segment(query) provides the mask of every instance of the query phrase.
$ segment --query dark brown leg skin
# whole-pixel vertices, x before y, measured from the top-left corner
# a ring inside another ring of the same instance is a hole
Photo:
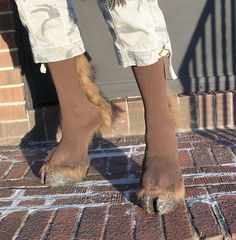
[[[164,62],[162,57],[159,61],[151,65],[143,67],[134,67],[132,68],[142,96],[145,112],[145,117],[146,131],[145,135],[146,147],[142,168],[142,174],[140,184],[140,189],[137,196],[141,199],[147,210],[150,214],[156,212],[161,215],[165,214],[174,210],[180,201],[184,199],[184,185],[179,164],[177,142],[175,134],[175,122],[171,115],[168,104],[166,84],[166,81],[164,73]]]
[[[83,55],[76,58],[50,63],[48,64],[56,89],[58,95],[61,112],[61,120],[62,138],[57,147],[52,150],[41,170],[41,178],[42,182],[49,186],[59,186],[81,181],[86,175],[87,170],[89,166],[88,151],[89,145],[94,134],[102,128],[104,129],[110,120],[110,110],[104,99],[99,95],[99,91],[90,80],[91,76],[89,65],[84,56]]]

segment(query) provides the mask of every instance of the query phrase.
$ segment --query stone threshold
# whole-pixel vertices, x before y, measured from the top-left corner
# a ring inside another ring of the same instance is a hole
[[[199,129],[234,128],[236,120],[236,114],[234,110],[236,107],[236,91],[225,91],[221,92],[195,93],[187,95],[180,94],[174,96],[174,100],[178,107],[179,107],[184,120],[180,125],[176,131],[179,132],[187,132]],[[22,142],[30,143],[49,142],[57,142],[61,138],[61,134],[59,124],[59,109],[58,105],[49,105],[39,109],[27,111],[27,119],[24,120],[1,123],[0,136],[0,146],[9,145],[16,145]],[[144,111],[142,99],[139,97],[133,97],[110,99],[109,102],[111,103],[113,111],[114,119],[112,127],[105,132],[102,137],[110,139],[114,138],[144,135],[145,131],[144,115]]]

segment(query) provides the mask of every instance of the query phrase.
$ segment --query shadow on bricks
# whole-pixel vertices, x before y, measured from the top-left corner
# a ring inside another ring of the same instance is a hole
[[[214,145],[217,146],[221,145],[226,147],[230,147],[236,144],[236,133],[235,129],[229,128],[224,128],[220,129],[218,128],[216,129],[211,129],[197,130],[194,132],[203,137],[209,141],[205,141],[205,144],[211,145],[213,147]]]
[[[140,176],[141,176],[141,166],[142,164],[144,147],[143,146],[137,149],[131,147],[135,146],[134,145],[142,143],[144,140],[144,136],[137,136],[133,137],[129,137],[128,139],[118,138],[113,141],[108,140],[103,138],[95,138],[91,147],[91,162],[89,170],[85,181],[97,181],[95,180],[105,181],[109,182],[109,185],[98,186],[94,186],[93,190],[94,192],[101,191],[106,191],[106,187],[110,191],[119,192],[120,195],[117,196],[117,201],[125,203],[127,199],[132,204],[140,206],[140,202],[136,199],[136,193],[138,189]]]
[[[111,139],[111,141],[100,137],[95,137],[89,149],[90,165],[86,178],[81,182],[70,187],[75,187],[80,186],[88,188],[89,186],[91,196],[86,200],[86,204],[99,203],[108,203],[119,204],[128,202],[140,206],[140,202],[136,199],[136,193],[138,189],[141,172],[141,168],[143,157],[144,145],[140,145],[143,141],[144,136],[136,137],[119,138]],[[58,143],[44,144],[30,144],[27,138],[20,144],[22,156],[27,162],[30,167],[30,169],[24,177],[25,180],[29,179],[29,185],[26,187],[43,187],[40,183],[40,170],[44,163],[44,160],[53,147]],[[61,188],[62,193],[68,187],[56,187],[56,191]],[[106,196],[99,194],[106,192]],[[136,147],[138,143],[140,147]]]

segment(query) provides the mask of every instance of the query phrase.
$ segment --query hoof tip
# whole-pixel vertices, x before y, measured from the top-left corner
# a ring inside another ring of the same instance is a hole
[[[146,208],[147,213],[150,214],[154,214],[156,213],[161,216],[162,215],[164,215],[173,211],[177,208],[179,202],[177,202],[170,198],[158,198],[148,197],[144,200],[142,200],[142,205],[145,210]]]

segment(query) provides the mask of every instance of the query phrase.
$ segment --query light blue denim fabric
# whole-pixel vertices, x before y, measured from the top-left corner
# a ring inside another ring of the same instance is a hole
[[[176,77],[171,64],[172,49],[163,14],[158,4],[158,0],[127,0],[125,6],[117,6],[112,9],[108,7],[105,0],[97,0],[99,6],[108,25],[113,37],[118,63],[124,67],[135,66],[145,66],[155,63],[160,57],[165,56],[166,70],[167,78],[175,79]],[[67,59],[81,54],[85,52],[84,45],[81,36],[75,12],[73,8],[71,0],[15,0],[17,4],[20,16],[22,22],[28,30],[35,62],[42,63],[57,61]]]

